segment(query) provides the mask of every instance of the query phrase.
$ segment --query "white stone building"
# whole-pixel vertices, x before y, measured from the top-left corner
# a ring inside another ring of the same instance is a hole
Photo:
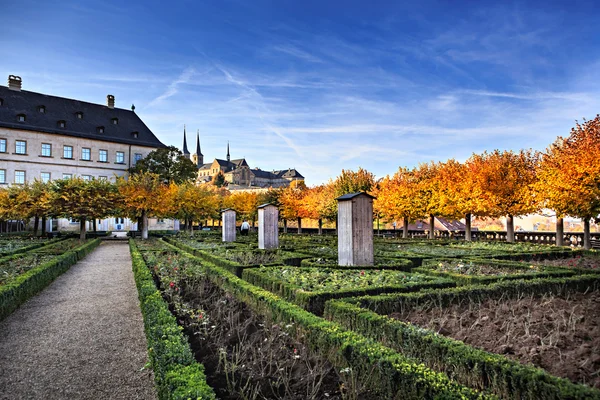
[[[108,94],[106,106],[82,101],[22,90],[21,77],[9,75],[8,86],[0,86],[0,186],[26,183],[38,179],[44,181],[80,176],[84,179],[106,179],[113,180],[118,176],[126,175],[128,169],[155,149],[165,147],[134,112],[134,105],[131,110],[115,108],[115,97]],[[97,229],[114,231],[136,229],[135,223],[125,218],[118,217],[97,221]],[[79,223],[61,219],[52,223],[48,229],[79,230]],[[149,229],[174,229],[176,223],[170,220],[149,220]]]

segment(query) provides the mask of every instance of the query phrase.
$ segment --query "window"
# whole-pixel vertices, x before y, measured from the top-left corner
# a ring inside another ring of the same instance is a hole
[[[41,175],[41,181],[45,183],[49,182],[51,178],[51,174],[48,172],[42,172]]]
[[[58,121],[58,127],[63,128],[67,127],[66,126],[66,121],[62,120]]]
[[[6,170],[4,169],[0,169],[0,184],[5,184],[6,182]]]
[[[116,163],[124,163],[124,152],[117,151],[116,154]]]
[[[108,180],[108,177],[106,176],[99,176],[98,178],[101,180]]]
[[[26,121],[26,117],[25,114],[21,114],[17,115],[17,118],[18,122],[24,122]]]
[[[91,149],[89,148],[82,148],[82,157],[81,155],[82,160],[90,161],[91,159]]]
[[[81,112],[76,112],[76,117],[79,119],[83,119],[83,113]]]
[[[90,181],[92,179],[91,175],[82,175],[82,179],[85,181]]]
[[[41,105],[43,106],[38,106],[38,111],[41,113],[45,113],[46,109],[45,106]]]
[[[65,145],[63,147],[63,158],[68,159],[72,159],[73,157],[73,146],[69,146]]]
[[[112,124],[114,125],[118,125],[118,118],[112,118],[111,121]]]
[[[7,148],[7,140],[5,139],[0,139],[0,153],[5,153]]]
[[[106,150],[99,150],[99,162],[108,162],[108,151]]]
[[[46,143],[42,143],[42,150],[41,155],[45,157],[51,157],[51,148],[52,148],[51,144]]]
[[[15,153],[18,154],[26,154],[27,152],[27,144],[25,141],[21,141],[17,140],[15,143]]]
[[[72,178],[72,174],[68,173],[63,173],[63,176],[62,174],[63,179],[70,179]]]
[[[131,134],[133,138],[138,138],[138,132],[132,132]]]
[[[18,184],[24,184],[25,182],[25,171],[21,171],[17,170],[15,172],[15,183]]]
[[[104,133],[104,129],[106,129],[102,126],[98,126],[100,127],[97,127],[97,133],[101,134]]]
[[[4,101],[1,97],[0,99],[0,106],[2,106],[4,102]]]
[[[139,153],[135,153],[134,158],[134,165],[140,160],[142,159],[142,154]]]

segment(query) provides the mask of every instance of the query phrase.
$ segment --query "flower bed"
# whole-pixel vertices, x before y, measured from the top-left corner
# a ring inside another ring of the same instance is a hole
[[[435,370],[443,371],[459,382],[481,390],[488,389],[502,398],[555,399],[591,399],[600,397],[599,391],[551,375],[544,371],[509,359],[501,355],[491,354],[435,332],[403,321],[409,314],[426,322],[431,315],[426,313],[428,309],[446,309],[450,307],[472,307],[476,316],[482,302],[492,300],[525,299],[550,294],[558,296],[573,296],[573,293],[597,292],[600,287],[600,278],[593,276],[580,276],[560,279],[538,279],[531,281],[512,281],[483,286],[464,287],[440,290],[426,290],[417,293],[395,294],[329,301],[326,306],[325,316],[330,319],[419,360]],[[481,338],[493,336],[491,331],[481,331],[481,325],[487,319],[482,317],[479,321],[471,321],[464,333],[477,332]],[[461,309],[455,316],[465,319],[465,325],[473,313]],[[501,310],[502,323],[511,322],[506,316],[511,311]],[[545,306],[539,305],[535,308],[528,308],[529,312],[538,309],[546,310]],[[446,313],[443,319],[436,319],[440,323],[448,320]],[[402,317],[402,321],[387,316]],[[560,360],[560,355],[554,361]]]
[[[9,236],[5,237],[0,237],[0,257],[24,252],[38,248],[57,241],[56,239],[52,240],[44,238],[36,238],[16,237],[12,237]]]
[[[249,282],[281,295],[317,315],[322,315],[325,302],[330,299],[336,298],[393,292],[406,292],[417,291],[424,288],[442,288],[455,286],[450,280],[418,274],[387,270],[307,268],[271,267],[261,267],[261,268],[245,270],[242,277]]]
[[[551,277],[572,276],[576,272],[568,270],[538,265],[511,262],[475,260],[437,259],[439,260],[426,260],[422,267],[415,268],[414,271],[426,274],[451,278],[459,284],[477,284],[494,282],[504,280],[527,279],[546,277]]]

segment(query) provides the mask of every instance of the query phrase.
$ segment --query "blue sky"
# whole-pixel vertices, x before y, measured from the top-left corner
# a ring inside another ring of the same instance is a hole
[[[600,112],[600,35],[598,28],[600,12],[594,2],[537,2],[422,1],[418,2],[372,1],[101,1],[4,1],[0,1],[0,78],[13,74],[23,77],[23,89],[104,104],[106,94],[115,94],[117,107],[128,108],[134,103],[138,114],[164,143],[181,147],[183,126],[187,124],[188,142],[193,152],[196,130],[200,131],[204,159],[224,158],[228,140],[233,158],[245,157],[251,166],[268,170],[295,167],[305,176],[310,186],[338,175],[342,169],[366,168],[380,177],[395,172],[398,167],[455,158],[461,161],[482,150],[531,148],[543,151],[559,135],[567,135],[576,120],[593,117]]]

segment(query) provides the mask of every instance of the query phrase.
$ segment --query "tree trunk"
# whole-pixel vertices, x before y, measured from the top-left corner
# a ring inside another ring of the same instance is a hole
[[[93,221],[93,232],[96,233],[97,231],[97,220],[94,216]]]
[[[44,236],[45,236],[46,232],[46,217],[44,216],[42,216],[41,223],[41,235]]]
[[[37,236],[38,231],[39,227],[39,216],[36,215],[34,218],[34,236]]]
[[[434,228],[435,220],[435,216],[432,214],[430,214],[429,219],[429,224],[430,230],[429,235],[429,239],[435,239],[435,235],[434,231],[435,227]]]
[[[512,215],[508,215],[507,218],[507,230],[506,241],[510,243],[514,243],[515,242],[514,223],[514,218]]]
[[[408,217],[404,217],[403,220],[403,233],[402,237],[406,239],[407,238],[408,238],[409,219]]]
[[[377,217],[377,234],[380,235],[380,219],[378,214]]]
[[[80,241],[85,241],[86,235],[86,218],[81,218],[80,221]]]
[[[302,218],[300,217],[297,218],[298,228],[298,234],[301,234],[302,232]]]
[[[283,221],[283,233],[286,234],[288,233],[287,221],[288,220],[284,218]]]
[[[564,246],[564,219],[562,218],[557,218],[556,225],[556,246]]]
[[[471,222],[472,217],[470,213],[467,213],[465,216],[465,240],[468,241],[472,241],[472,233]]]
[[[147,212],[148,211],[144,210],[142,212],[142,238],[143,240],[147,240],[148,238],[148,217]]]
[[[584,221],[584,249],[586,250],[590,250],[591,248],[591,240],[590,242],[591,237],[590,232],[590,219],[588,218],[584,218],[583,223]]]
[[[319,218],[318,221],[318,234],[321,235],[322,235],[323,232],[322,229],[323,222],[321,218]]]

